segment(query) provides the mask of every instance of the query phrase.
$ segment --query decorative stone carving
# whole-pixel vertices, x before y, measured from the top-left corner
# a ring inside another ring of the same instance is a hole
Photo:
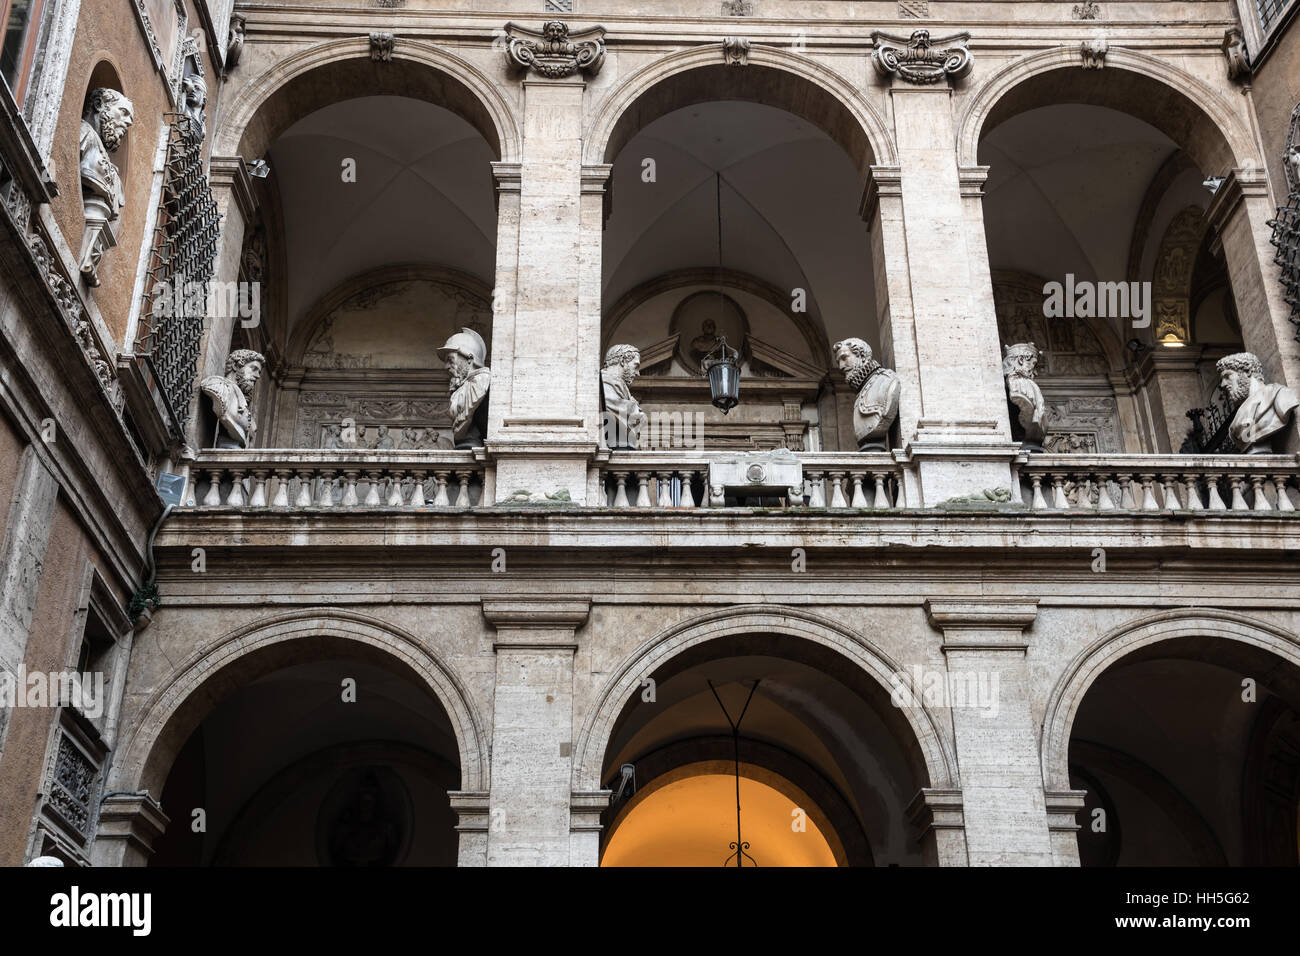
[[[99,88],[92,91],[80,126],[80,171],[85,227],[79,261],[79,268],[90,284],[96,287],[99,283],[97,269],[106,251],[116,245],[116,238],[110,224],[118,219],[120,210],[126,203],[120,172],[111,157],[125,137],[133,121],[133,105],[122,93],[111,89]]]
[[[232,13],[229,27],[225,63],[225,67],[227,71],[233,70],[240,62],[245,41],[246,25],[246,16],[240,13]]]
[[[1080,48],[1083,68],[1099,70],[1104,68],[1106,55],[1108,50],[1108,44],[1105,34],[1099,30],[1090,38],[1082,41]]]
[[[1238,447],[1245,454],[1268,454],[1283,444],[1282,440],[1292,424],[1296,408],[1300,403],[1300,395],[1287,386],[1265,383],[1261,361],[1252,353],[1240,352],[1221,358],[1216,366],[1220,376],[1220,388],[1236,411],[1228,431]]]
[[[1227,75],[1230,82],[1250,77],[1251,67],[1243,33],[1239,27],[1234,26],[1226,30],[1222,43],[1222,49],[1226,62]]]
[[[1046,405],[1042,392],[1034,380],[1041,351],[1031,342],[1004,346],[1003,368],[1011,414],[1012,436],[1030,450],[1041,451],[1046,432],[1045,419]]]
[[[60,734],[59,742],[48,799],[52,809],[80,834],[89,835],[98,787],[99,768],[64,734]]]
[[[945,78],[960,79],[972,70],[973,60],[967,46],[971,35],[965,32],[931,40],[929,30],[916,30],[908,39],[873,30],[872,37],[875,48],[872,54],[873,63],[880,74],[886,76],[896,73],[909,82],[919,84],[933,84]]]
[[[929,18],[928,0],[899,0],[897,6],[897,10],[899,18]]]
[[[266,360],[261,354],[251,350],[241,349],[231,352],[226,361],[224,376],[208,376],[201,381],[200,388],[208,398],[219,423],[215,448],[246,448],[251,446],[256,429],[256,424],[251,405],[252,395]]]
[[[512,23],[506,23],[506,58],[512,67],[525,71],[531,70],[543,77],[555,79],[567,77],[579,72],[593,76],[599,73],[605,57],[604,27],[595,27],[571,35],[568,23],[556,19],[545,23],[540,33]]]
[[[1081,20],[1094,20],[1103,18],[1102,6],[1094,0],[1086,0],[1082,5],[1075,5],[1072,10],[1072,14],[1073,18]]]
[[[437,352],[449,371],[450,409],[453,421],[453,436],[456,449],[467,449],[482,445],[487,427],[487,399],[490,387],[490,369],[485,366],[486,346],[480,335],[472,329],[462,328],[460,332],[453,334]]]
[[[393,33],[382,31],[374,31],[369,34],[370,58],[374,62],[382,62],[387,63],[392,61],[395,39]]]
[[[181,111],[188,121],[186,125],[186,132],[189,137],[198,142],[202,142],[206,134],[206,103],[208,94],[201,54],[196,40],[189,36],[184,42],[183,71],[181,85]]]
[[[721,7],[722,16],[745,17],[753,16],[754,8],[752,0],[723,0]]]
[[[722,507],[728,492],[738,497],[755,496],[788,496],[791,505],[803,505],[803,478],[801,461],[792,451],[785,448],[715,459],[710,460],[708,472],[710,504]]]
[[[735,37],[727,37],[722,41],[724,62],[728,65],[736,65],[743,66],[747,65],[750,47],[750,42],[747,38]]]
[[[901,383],[896,373],[873,359],[871,347],[861,338],[849,338],[836,343],[831,351],[840,370],[845,373],[848,383],[857,393],[854,405],[853,423],[860,451],[886,450],[889,430],[897,417],[901,392]]]
[[[615,450],[631,450],[639,447],[640,433],[648,419],[629,389],[638,375],[641,358],[639,350],[632,346],[615,344],[607,350],[601,373],[603,407],[605,414],[605,435],[607,446]]]

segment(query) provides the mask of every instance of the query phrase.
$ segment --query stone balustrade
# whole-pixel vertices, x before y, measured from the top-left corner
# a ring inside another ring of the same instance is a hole
[[[717,490],[708,489],[709,461],[722,455],[733,456],[736,452],[663,452],[613,452],[598,470],[595,500],[598,506],[656,508],[694,508],[717,507]],[[888,509],[904,508],[898,464],[890,454],[836,453],[797,453],[803,472],[803,494],[793,501],[790,495],[778,496],[786,507]]]
[[[437,507],[466,508],[478,505],[484,497],[485,467],[472,451],[417,450],[359,451],[254,449],[246,450],[208,450],[191,466],[184,506],[202,508],[409,508]]]
[[[1197,455],[1030,455],[1017,462],[1023,502],[1033,511],[1063,510],[1204,511],[1291,512],[1300,500],[1300,455],[1216,456]]]

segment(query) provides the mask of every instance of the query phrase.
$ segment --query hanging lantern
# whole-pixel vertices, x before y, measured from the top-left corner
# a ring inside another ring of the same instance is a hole
[[[712,404],[726,414],[738,404],[740,370],[738,350],[727,347],[725,336],[719,337],[718,346],[705,357],[701,364],[709,380]]]

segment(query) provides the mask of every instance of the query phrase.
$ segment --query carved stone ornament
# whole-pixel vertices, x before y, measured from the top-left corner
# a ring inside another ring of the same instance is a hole
[[[239,13],[232,13],[230,21],[227,43],[225,66],[227,71],[234,69],[240,62],[245,41],[246,25],[246,16]]]
[[[1004,347],[1003,369],[1007,390],[1013,437],[1031,450],[1041,451],[1046,432],[1046,404],[1041,390],[1034,380],[1041,351],[1031,342],[1014,344]]]
[[[197,41],[192,37],[187,37],[184,42],[184,53],[181,86],[181,110],[187,121],[184,128],[185,134],[196,142],[202,142],[206,135],[206,105],[208,93],[201,53]]]
[[[1234,81],[1244,78],[1249,78],[1251,71],[1249,59],[1244,37],[1241,29],[1235,26],[1226,30],[1222,43],[1222,49],[1226,62],[1228,80]]]
[[[505,25],[506,58],[510,66],[525,71],[531,70],[540,76],[553,79],[564,78],[580,72],[592,76],[598,74],[605,57],[604,28],[598,26],[571,35],[567,22],[552,20],[545,23],[541,32],[530,30],[512,22]]]
[[[898,0],[897,11],[899,18],[924,19],[930,16],[928,5],[928,0]]]
[[[750,48],[750,42],[747,38],[735,37],[727,37],[722,41],[724,62],[728,65],[744,66],[748,64],[748,60]]]
[[[1288,188],[1288,193],[1295,193],[1300,192],[1300,102],[1292,111],[1283,158],[1284,173]]]
[[[933,84],[947,77],[957,79],[968,75],[973,66],[973,59],[967,47],[971,34],[965,32],[932,40],[928,30],[915,30],[908,39],[888,34],[881,31],[873,31],[872,38],[875,48],[872,54],[873,63],[880,74],[886,76],[897,73],[906,81],[917,84]]]
[[[615,344],[607,350],[601,373],[603,416],[606,446],[613,450],[636,450],[639,446],[640,434],[648,419],[631,393],[630,386],[639,374],[641,355],[638,349],[631,345]]]
[[[90,284],[99,285],[98,267],[106,251],[116,245],[116,238],[110,224],[118,219],[121,208],[125,205],[124,189],[119,171],[111,158],[125,137],[134,119],[133,105],[122,93],[111,89],[99,88],[91,92],[80,127],[80,171],[85,227],[79,259],[79,268]]]
[[[480,335],[472,329],[462,328],[460,332],[454,334],[436,352],[447,368],[449,375],[450,410],[452,418],[453,437],[456,449],[467,449],[482,446],[486,432],[488,404],[491,376],[490,369],[485,365],[486,345]]]
[[[1108,51],[1108,42],[1104,33],[1099,30],[1090,38],[1082,41],[1080,49],[1083,68],[1099,70],[1104,68],[1106,55]]]
[[[1300,403],[1300,398],[1294,390],[1283,385],[1265,383],[1261,361],[1253,353],[1243,352],[1227,356],[1219,360],[1216,367],[1220,375],[1220,388],[1235,412],[1228,431],[1240,451],[1246,454],[1269,454],[1285,446],[1285,436],[1292,429],[1296,408]]]
[[[836,343],[832,348],[832,353],[839,368],[845,375],[849,385],[857,394],[854,404],[853,423],[860,451],[883,451],[887,449],[888,433],[898,414],[901,391],[901,383],[895,371],[883,367],[873,358],[870,346],[861,338],[849,338]]]
[[[753,16],[754,10],[752,0],[722,0],[721,9],[722,16],[743,17],[748,17]]]
[[[1103,17],[1102,9],[1099,3],[1094,0],[1086,0],[1083,4],[1074,6],[1072,10],[1072,15],[1074,19],[1083,20],[1097,20]]]
[[[200,382],[201,391],[207,396],[218,422],[218,427],[214,448],[250,448],[256,431],[256,423],[251,404],[252,395],[266,360],[261,354],[251,350],[242,349],[233,351],[227,358],[224,376],[208,376]]]
[[[374,31],[369,34],[370,58],[374,62],[391,62],[395,43],[395,39],[393,33],[382,31]]]

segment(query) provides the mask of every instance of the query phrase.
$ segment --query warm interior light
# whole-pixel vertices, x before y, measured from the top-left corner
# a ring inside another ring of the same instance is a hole
[[[1186,343],[1179,339],[1175,333],[1169,332],[1160,341],[1161,347],[1172,348],[1180,348],[1185,347]]]
[[[706,773],[677,780],[648,794],[616,828],[603,855],[601,866],[720,867],[729,852],[728,843],[736,839],[735,780],[729,773]],[[745,837],[760,867],[835,867],[835,857],[827,839],[811,819],[805,819],[803,831],[792,829],[796,803],[765,783],[741,776],[741,798]]]

